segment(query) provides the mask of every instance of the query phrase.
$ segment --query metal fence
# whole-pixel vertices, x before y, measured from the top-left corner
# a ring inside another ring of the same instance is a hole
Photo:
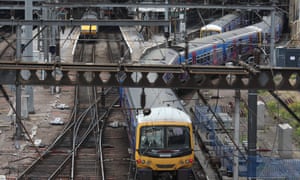
[[[247,177],[249,179],[257,179],[276,180],[280,179],[291,180],[300,180],[300,159],[283,159],[272,157],[266,157],[258,154],[257,156],[253,157],[247,156],[247,141],[240,146],[241,151],[239,157],[239,176],[243,177]],[[220,127],[218,123],[212,115],[207,106],[203,105],[197,104],[194,111],[196,119],[194,123],[197,130],[196,132],[200,133],[200,136],[205,143],[211,154],[216,159],[218,159],[221,165],[220,169],[228,176],[232,175],[233,171],[234,146],[227,134]],[[220,116],[222,120],[224,126],[222,127],[231,128],[230,121],[227,116]],[[221,107],[212,107],[216,114],[221,114]],[[249,163],[253,163],[253,161],[255,165],[249,166]],[[251,167],[256,169],[248,169]]]

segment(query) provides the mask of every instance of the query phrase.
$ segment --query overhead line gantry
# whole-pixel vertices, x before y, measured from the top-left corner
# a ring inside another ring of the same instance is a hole
[[[45,85],[68,86],[76,85],[114,87],[118,86],[123,87],[175,88],[188,89],[234,89],[247,90],[251,89],[258,90],[299,90],[300,86],[299,78],[300,76],[300,68],[282,68],[266,66],[261,66],[254,68],[249,68],[242,66],[235,66],[231,67],[223,66],[210,66],[188,65],[160,65],[126,64],[104,64],[62,63],[46,63],[24,62],[0,62],[0,76],[1,74],[0,84],[38,85]],[[157,78],[154,82],[150,82],[147,77],[156,73]],[[87,72],[92,74],[93,79],[85,78]],[[188,74],[188,78],[184,80],[179,77],[184,74]],[[22,77],[22,72],[27,71],[28,77]],[[166,79],[166,74],[171,78]],[[41,74],[45,74],[42,78]]]

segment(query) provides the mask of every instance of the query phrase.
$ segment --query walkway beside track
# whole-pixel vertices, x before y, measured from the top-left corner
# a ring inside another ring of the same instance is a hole
[[[165,37],[164,39],[163,34],[159,35],[152,35],[152,37],[147,41],[144,39],[142,34],[137,31],[136,27],[129,26],[127,27],[120,27],[120,29],[126,42],[130,52],[127,52],[131,54],[131,56],[132,62],[135,63],[139,62],[140,57],[147,48],[153,47],[157,46],[166,42]]]
[[[137,28],[132,26],[122,26],[124,27],[120,27],[121,32],[129,48],[129,49],[131,56],[132,62],[135,63],[139,62],[139,60],[141,56],[148,48],[152,48],[157,46],[166,44],[166,38],[165,38],[163,33],[157,34],[152,34],[150,38],[146,41],[143,36],[140,32],[139,33]],[[200,27],[195,29],[187,29],[188,38],[189,37],[198,37]]]

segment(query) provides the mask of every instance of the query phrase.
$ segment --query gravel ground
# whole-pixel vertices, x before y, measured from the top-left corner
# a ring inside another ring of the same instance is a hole
[[[73,104],[73,96],[74,88],[67,86],[61,88],[59,93],[52,93],[50,86],[34,86],[34,114],[29,114],[28,118],[22,121],[34,142],[42,141],[38,149],[42,153],[49,144],[51,144],[64,127],[63,125],[51,125],[50,121],[57,117],[61,117],[62,121],[67,121]],[[14,140],[15,129],[12,118],[8,115],[10,108],[4,97],[0,94],[0,163],[0,180],[2,175],[6,175],[8,177],[15,177],[24,170],[24,168],[31,164],[38,155],[32,143],[24,138],[24,137],[19,140]],[[73,60],[72,50],[75,43],[76,36],[78,36],[79,31],[76,31],[71,34],[71,38],[67,36],[72,28],[66,28],[65,33],[61,35],[61,61],[66,62],[72,62]],[[60,104],[65,104],[71,107],[69,109],[61,110],[54,107]],[[11,91],[7,85],[5,88],[10,97],[14,97],[15,93]],[[35,48],[37,41],[33,41]],[[16,100],[12,99],[10,100],[13,102]],[[0,49],[3,45],[0,44]]]
[[[73,100],[72,96],[73,92],[73,87],[62,87],[60,94],[51,94],[50,87],[34,87],[35,95],[34,99],[35,105],[35,114],[29,114],[28,118],[22,121],[34,142],[42,141],[39,147],[39,152],[43,152],[47,146],[51,144],[55,138],[60,133],[64,126],[55,125],[51,125],[50,121],[56,117],[60,117],[66,122],[70,113],[70,108],[63,110],[55,108],[56,105],[65,104],[69,106],[73,106]],[[31,164],[38,154],[30,141],[26,140],[25,136],[18,140],[15,140],[14,136],[15,132],[15,127],[13,124],[13,120],[7,115],[10,109],[8,104],[2,96],[0,102],[2,105],[0,109],[0,146],[0,175],[15,176],[22,171],[23,167]]]

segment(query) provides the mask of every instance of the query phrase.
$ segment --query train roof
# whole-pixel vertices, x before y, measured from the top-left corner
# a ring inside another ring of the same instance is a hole
[[[201,31],[209,30],[213,30],[222,31],[222,27],[235,19],[239,17],[239,13],[231,13],[233,14],[228,14],[210,23],[205,26],[204,25],[201,29]]]
[[[165,12],[166,10],[166,8],[139,8],[137,9],[141,12]]]
[[[222,41],[218,36],[211,35],[213,36],[209,36],[202,38],[197,38],[189,42],[189,50],[192,51],[195,49],[210,47],[212,46],[210,45],[216,45],[223,42]]]
[[[193,51],[197,49],[202,49],[209,48],[213,45],[217,45],[234,39],[238,40],[242,37],[249,35],[251,35],[261,30],[262,29],[256,26],[247,26],[249,27],[241,28],[219,34],[217,34],[201,38],[196,38],[190,41],[189,41],[188,45],[189,47],[189,51]],[[176,46],[179,46],[183,48],[185,47],[185,43],[181,43]],[[185,52],[183,51],[179,52],[182,54]]]
[[[82,19],[86,19],[97,20],[98,14],[94,11],[87,11],[83,13],[82,18]]]
[[[180,100],[176,95],[171,89],[163,88],[144,88],[144,91],[146,95],[146,101],[145,108],[163,107],[167,107],[169,106],[178,109],[184,110],[183,106]],[[129,92],[125,93],[131,98],[132,106],[137,108],[141,107],[141,100],[142,88],[128,88],[125,90]]]
[[[155,107],[157,108],[152,108],[151,107],[150,112],[147,116],[142,113],[138,115],[138,122],[141,123],[161,122],[180,122],[191,123],[191,120],[189,115],[188,115],[184,112],[178,109],[171,107]]]
[[[213,31],[211,30],[216,31],[222,31],[222,27],[219,25],[213,24],[209,24],[207,25],[202,27],[201,30],[202,31]]]
[[[193,51],[199,49],[203,49],[212,47],[212,45],[216,45],[221,44],[228,41],[235,39],[237,40],[247,35],[251,35],[257,32],[261,29],[255,26],[250,26],[248,27],[242,28],[226,32],[219,34],[217,34],[201,38],[196,38],[190,41],[189,40],[188,46],[189,44],[189,51]],[[185,48],[185,43],[181,43],[177,45]],[[179,52],[182,54],[185,52],[183,51]]]
[[[247,35],[250,35],[254,33],[257,33],[260,29],[256,28],[258,27],[253,26],[249,26],[249,27],[239,29],[227,32],[220,34],[219,38],[225,40],[225,41],[233,39],[239,39],[239,37],[243,37]]]
[[[270,31],[271,23],[271,16],[264,16],[262,21],[252,26],[254,26],[261,29],[263,32],[268,33]],[[282,26],[283,21],[282,14],[278,13],[276,13],[275,16],[275,26]]]
[[[172,49],[168,48],[152,48],[142,55],[140,59],[142,64],[168,64],[172,63],[174,58],[178,55],[176,51]]]

